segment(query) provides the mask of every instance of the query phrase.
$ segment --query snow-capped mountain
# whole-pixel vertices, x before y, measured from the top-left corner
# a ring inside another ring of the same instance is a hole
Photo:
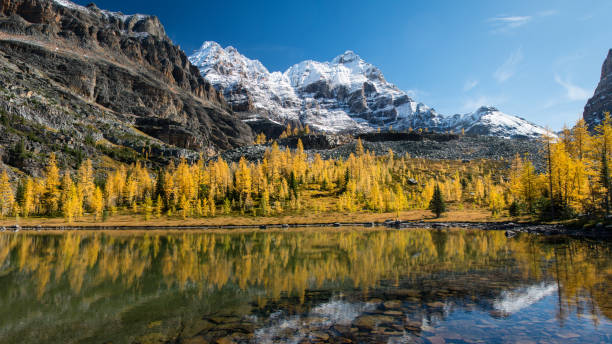
[[[258,60],[251,60],[242,55],[234,48],[230,46],[224,49],[215,42],[205,42],[200,49],[188,59],[200,69],[202,75],[218,89],[223,91],[226,100],[232,107],[234,111],[258,113],[279,121],[293,120],[297,121],[302,102],[297,96],[287,77],[282,73],[278,72],[270,73]]]
[[[495,136],[508,138],[515,137],[538,137],[547,134],[547,130],[520,117],[506,114],[493,107],[482,106],[473,113],[463,114],[459,114],[446,118],[444,122],[444,127],[451,131],[456,132],[463,130],[467,133],[472,134]],[[555,136],[553,132],[548,132],[548,135]]]
[[[251,114],[250,120],[258,116],[267,118],[279,123],[298,122],[319,131],[332,133],[345,132],[364,132],[392,127],[397,130],[424,128],[437,131],[464,131],[469,133],[507,137],[536,137],[542,135],[546,130],[521,118],[503,113],[493,107],[482,107],[473,113],[450,116],[443,116],[424,104],[416,102],[406,93],[387,81],[379,69],[363,60],[352,51],[348,51],[329,62],[321,62],[309,60],[298,63],[284,72],[270,72],[258,61],[247,58],[232,47],[223,48],[215,42],[208,41],[188,59],[199,68],[203,76],[222,92],[234,111]]]

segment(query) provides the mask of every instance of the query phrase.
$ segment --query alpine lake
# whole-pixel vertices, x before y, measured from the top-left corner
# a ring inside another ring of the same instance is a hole
[[[522,234],[507,239],[503,231],[448,229],[444,230],[343,227],[276,230],[190,231],[73,231],[0,233],[0,343],[442,343],[612,343],[612,242],[565,237]]]

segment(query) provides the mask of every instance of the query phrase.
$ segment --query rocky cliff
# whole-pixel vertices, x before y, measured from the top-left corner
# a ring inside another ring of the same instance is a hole
[[[4,161],[12,162],[11,147],[21,140],[25,140],[25,152],[20,155],[33,159],[22,166],[35,166],[37,154],[30,153],[57,151],[64,156],[66,163],[73,164],[83,156],[101,153],[115,160],[132,160],[139,155],[164,160],[166,156],[197,155],[199,150],[209,154],[252,142],[252,130],[235,116],[223,98],[189,61],[186,55],[166,36],[164,28],[155,16],[129,15],[102,10],[93,5],[83,7],[65,0],[1,0],[0,5],[0,142]]]
[[[612,112],[612,49],[610,49],[602,67],[601,77],[598,85],[592,98],[589,99],[585,107],[583,116],[590,128],[593,128],[601,122],[604,117],[604,112]]]

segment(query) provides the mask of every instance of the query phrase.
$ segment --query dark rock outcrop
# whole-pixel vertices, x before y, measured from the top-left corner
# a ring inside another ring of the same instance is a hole
[[[261,116],[254,115],[250,113],[237,113],[241,119],[243,119],[246,124],[250,126],[252,130],[256,133],[261,133],[265,134],[267,138],[271,139],[275,139],[281,136],[282,133],[286,130],[286,126]]]
[[[612,112],[612,49],[610,49],[606,59],[603,64],[600,81],[592,98],[589,99],[585,107],[583,115],[584,119],[591,129],[592,129],[603,120],[605,112]]]
[[[373,142],[400,141],[418,141],[429,140],[439,142],[445,142],[459,139],[460,136],[456,134],[442,133],[428,133],[424,132],[420,133],[414,131],[410,132],[391,132],[369,133],[363,133],[356,136],[364,141]]]
[[[277,141],[279,145],[293,149],[296,149],[298,145],[298,140],[301,140],[304,150],[325,150],[335,148],[347,143],[353,140],[350,136],[342,135],[318,134],[311,134],[298,137],[296,136],[280,139]]]
[[[209,153],[232,148],[252,142],[252,130],[235,116],[220,94],[200,74],[180,48],[171,42],[157,17],[142,15],[125,15],[98,9],[94,4],[84,8],[68,1],[32,0],[3,0],[0,4],[0,105],[4,115],[21,123],[20,129],[0,125],[0,143],[10,146],[24,134],[37,132],[34,124],[44,127],[41,140],[33,140],[25,134],[27,148],[43,152],[56,151],[62,146],[94,153],[96,147],[87,147],[84,137],[93,137],[95,142],[108,142],[139,152],[147,146],[155,145],[164,148],[159,151],[168,155],[183,155],[203,151]],[[49,138],[49,131],[65,133],[61,137]]]

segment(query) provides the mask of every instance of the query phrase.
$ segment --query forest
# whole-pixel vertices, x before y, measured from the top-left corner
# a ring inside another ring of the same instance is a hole
[[[229,163],[220,158],[207,162],[202,159],[192,163],[184,160],[161,169],[150,170],[145,161],[112,169],[94,170],[91,160],[85,160],[76,171],[60,170],[54,154],[50,154],[43,176],[36,178],[27,176],[11,181],[5,169],[0,176],[0,217],[62,217],[70,223],[90,213],[96,222],[103,222],[110,216],[121,214],[139,215],[145,220],[164,217],[183,218],[207,218],[221,215],[254,217],[306,213],[391,213],[399,215],[400,211],[429,208],[435,190],[439,189],[442,201],[457,209],[476,208],[489,210],[494,217],[508,216],[547,219],[567,219],[583,216],[599,217],[609,214],[611,195],[609,161],[612,150],[612,121],[607,113],[605,120],[590,132],[582,119],[572,129],[566,128],[559,134],[543,137],[541,154],[546,166],[536,169],[530,156],[517,156],[511,161],[484,160],[472,161],[428,160],[395,155],[391,150],[384,156],[375,156],[358,141],[355,152],[346,159],[323,160],[318,154],[309,158],[299,140],[297,149],[281,149],[276,142],[272,144],[261,161],[250,162],[242,158],[238,163]],[[256,143],[265,143],[265,137],[259,136]],[[301,134],[294,130],[283,135]]]

